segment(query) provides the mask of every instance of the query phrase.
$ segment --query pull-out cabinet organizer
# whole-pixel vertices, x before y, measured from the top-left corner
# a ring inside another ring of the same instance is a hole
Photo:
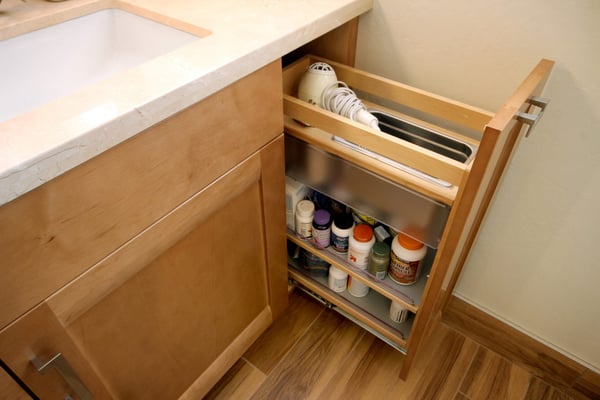
[[[543,110],[547,101],[538,98],[553,66],[552,61],[542,59],[504,105],[495,114],[364,72],[354,68],[312,56],[306,56],[284,68],[283,84],[286,139],[286,174],[299,182],[424,243],[428,249],[420,279],[415,285],[401,287],[388,279],[381,280],[348,264],[343,257],[329,249],[318,249],[309,242],[288,231],[288,240],[343,270],[371,288],[369,295],[359,298],[329,290],[326,279],[313,277],[290,259],[289,277],[299,285],[406,354],[400,376],[405,377],[433,318],[443,307],[453,288],[504,170],[517,144]],[[296,96],[299,80],[311,63],[323,60],[333,67],[339,79],[352,88],[379,119],[381,132],[300,100]],[[414,314],[406,323],[395,324],[386,315],[391,301],[398,302]]]

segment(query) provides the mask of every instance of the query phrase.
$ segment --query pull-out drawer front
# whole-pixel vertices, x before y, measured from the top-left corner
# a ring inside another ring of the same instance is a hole
[[[450,211],[450,207],[421,195],[411,190],[307,143],[286,135],[286,174],[291,177],[365,214],[370,216],[395,229],[406,233],[433,248],[437,248]]]

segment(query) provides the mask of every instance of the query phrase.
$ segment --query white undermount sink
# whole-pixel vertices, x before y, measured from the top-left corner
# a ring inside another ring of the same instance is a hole
[[[27,111],[118,73],[129,69],[198,39],[199,37],[119,9],[106,9],[0,42],[0,122]]]

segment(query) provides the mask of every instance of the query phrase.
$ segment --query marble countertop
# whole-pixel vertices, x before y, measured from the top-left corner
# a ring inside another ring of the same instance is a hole
[[[0,205],[7,203],[129,138],[160,121],[214,93],[248,74],[370,9],[373,0],[170,0],[70,0],[62,2],[50,2],[42,0],[4,0],[0,5],[0,40],[104,8],[117,7],[157,16],[163,22],[210,34],[178,49],[72,94],[0,123]]]

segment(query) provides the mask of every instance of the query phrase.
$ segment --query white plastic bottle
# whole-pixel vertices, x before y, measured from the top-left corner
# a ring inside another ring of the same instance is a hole
[[[349,263],[354,266],[363,270],[367,269],[370,251],[376,241],[373,233],[373,229],[367,224],[359,224],[354,227],[352,234],[349,239],[349,245],[347,258]],[[351,276],[348,280],[348,292],[355,297],[365,297],[369,292],[369,286],[356,279]]]
[[[348,274],[345,272],[339,269],[333,265],[329,269],[328,284],[329,288],[335,292],[343,292],[347,289],[347,284]]]
[[[349,276],[347,286],[348,293],[355,297],[363,297],[368,294],[370,290],[369,286],[360,281],[353,276]]]
[[[409,310],[403,307],[400,303],[392,301],[390,306],[389,313],[389,318],[393,321],[397,323],[402,323],[407,321],[409,314]]]
[[[365,271],[368,263],[369,253],[375,242],[375,238],[373,233],[373,229],[367,224],[359,224],[354,227],[349,239],[349,243],[347,259],[350,264]]]
[[[301,237],[307,239],[312,237],[312,225],[315,208],[314,203],[309,200],[302,200],[297,203],[295,218],[295,232]]]

